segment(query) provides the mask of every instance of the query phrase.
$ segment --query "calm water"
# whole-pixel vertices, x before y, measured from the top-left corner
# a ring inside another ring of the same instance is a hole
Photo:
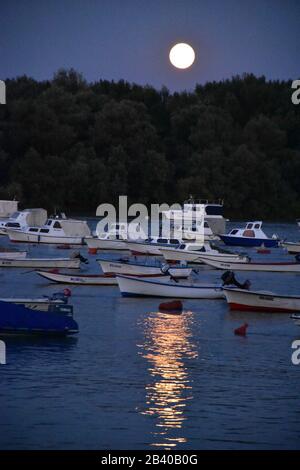
[[[72,287],[72,301],[80,330],[77,338],[55,340],[37,339],[7,339],[7,364],[0,366],[0,449],[264,449],[300,449],[300,366],[291,365],[292,341],[300,338],[300,330],[286,314],[267,315],[263,314],[230,313],[225,301],[184,301],[184,314],[176,316],[157,312],[160,299],[139,299],[121,298],[117,287],[79,287]],[[33,273],[20,270],[1,268],[1,296],[39,296],[60,290],[59,286],[50,284]],[[291,294],[300,292],[300,275],[261,274],[241,273],[236,277],[240,279],[251,278],[253,288],[264,288]],[[296,225],[264,225],[268,234],[275,232],[286,238],[297,241],[299,234]],[[31,256],[45,255],[68,256],[70,252],[48,247],[31,246]],[[250,324],[247,338],[235,337],[232,330],[246,321]],[[198,277],[204,281],[220,279],[220,271],[202,271]],[[260,259],[290,258],[278,248],[269,255],[260,255]],[[90,256],[89,272],[99,272],[94,256]]]

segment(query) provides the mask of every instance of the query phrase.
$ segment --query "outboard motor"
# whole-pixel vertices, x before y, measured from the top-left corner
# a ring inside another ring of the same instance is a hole
[[[297,263],[299,263],[300,261],[300,253],[296,255],[295,258]]]
[[[237,281],[235,277],[235,273],[232,271],[227,271],[222,274],[221,278],[223,282],[223,286],[234,285],[237,287],[241,289],[249,290],[251,285],[251,281],[247,280],[242,284]]]
[[[81,262],[85,264],[88,264],[89,262],[87,258],[83,257],[80,253],[81,252],[74,252],[71,257],[73,258],[77,258],[80,259]]]
[[[178,282],[178,280],[171,275],[169,271],[170,267],[169,264],[166,263],[161,266],[161,270],[162,274],[170,276],[171,280],[175,281],[173,282]]]

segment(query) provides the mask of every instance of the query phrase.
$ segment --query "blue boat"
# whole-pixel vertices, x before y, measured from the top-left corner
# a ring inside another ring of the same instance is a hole
[[[248,222],[244,228],[232,229],[228,234],[224,234],[218,235],[221,239],[226,245],[235,246],[258,247],[263,246],[267,248],[273,248],[279,246],[280,241],[276,235],[269,239],[262,229],[262,221],[256,221],[254,222]]]
[[[32,300],[27,303],[32,307],[26,306],[26,303],[13,303],[13,298],[9,301],[0,301],[0,335],[60,335],[64,336],[78,333],[78,324],[73,318],[73,307],[63,302],[49,302],[45,310],[45,303],[42,310],[34,309]]]

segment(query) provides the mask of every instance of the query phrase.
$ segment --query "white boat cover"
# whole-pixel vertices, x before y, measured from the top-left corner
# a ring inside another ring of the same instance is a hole
[[[91,232],[88,226],[86,221],[77,220],[73,219],[62,220],[60,219],[59,221],[63,230],[64,230],[66,236],[69,237],[83,237],[90,236]]]
[[[18,201],[2,200],[0,200],[0,216],[1,218],[10,217],[10,215],[18,210]]]

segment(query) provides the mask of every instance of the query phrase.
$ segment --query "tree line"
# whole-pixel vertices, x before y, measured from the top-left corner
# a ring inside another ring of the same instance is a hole
[[[150,86],[142,86],[121,80],[117,82],[104,80],[88,83],[81,74],[72,69],[57,71],[52,80],[38,81],[26,76],[6,80],[7,104],[0,107],[0,199],[15,198],[21,201],[23,207],[43,207],[51,211],[64,210],[70,213],[94,214],[97,206],[104,202],[116,203],[119,195],[127,194],[130,202],[142,202],[148,204],[155,202],[181,202],[191,194],[203,198],[225,200],[225,212],[228,217],[248,219],[253,218],[289,220],[300,216],[300,108],[291,103],[291,81],[271,81],[249,74],[222,81],[195,85],[195,90],[171,93],[164,87],[159,91]]]

